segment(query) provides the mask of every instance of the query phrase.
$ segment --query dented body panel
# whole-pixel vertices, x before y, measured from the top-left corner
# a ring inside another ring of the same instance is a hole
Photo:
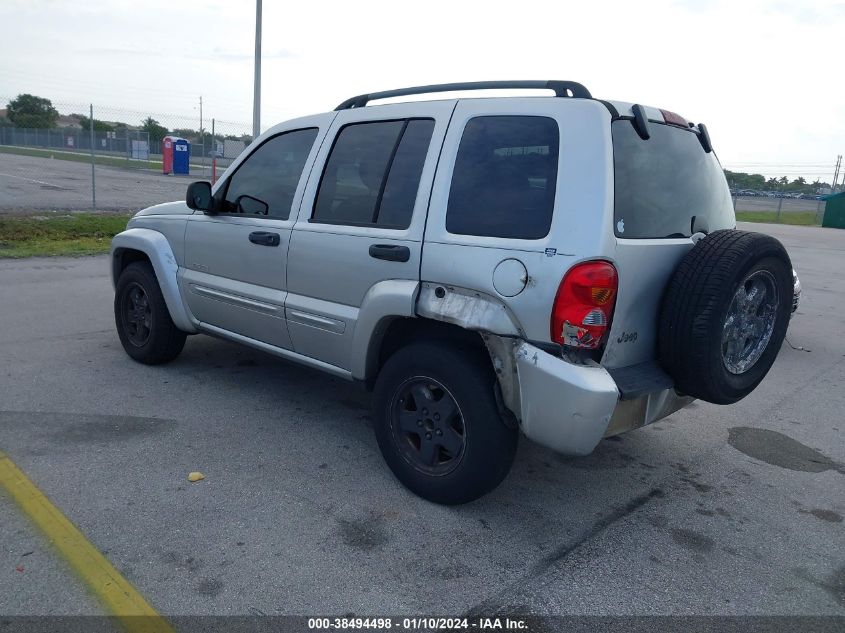
[[[604,435],[616,407],[619,395],[616,385],[609,373],[600,366],[575,365],[551,355],[528,343],[522,342],[515,349],[516,367],[519,378],[521,409],[521,428],[529,438],[558,452],[570,455],[585,455],[591,452]]]
[[[422,283],[417,306],[417,315],[457,325],[465,329],[488,332],[500,335],[517,336],[525,336],[511,311],[502,301],[484,293],[459,287],[430,283]]]
[[[650,424],[689,404],[693,399],[677,395],[672,388],[645,394],[633,400],[624,401],[614,380],[606,368],[595,363],[579,363],[551,354],[528,342],[505,305],[492,297],[467,289],[428,283],[422,284],[417,307],[418,316],[457,325],[463,328],[480,332],[496,375],[504,407],[514,415],[526,436],[540,444],[565,455],[585,455],[592,451],[601,439]]]

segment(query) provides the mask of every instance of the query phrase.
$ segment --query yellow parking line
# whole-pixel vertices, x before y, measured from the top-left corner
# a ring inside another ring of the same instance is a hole
[[[62,513],[26,476],[4,453],[0,452],[0,486],[6,489],[29,519],[40,529],[89,588],[102,602],[110,613],[115,615],[128,633],[174,633],[172,629],[163,617],[158,614],[135,589]]]

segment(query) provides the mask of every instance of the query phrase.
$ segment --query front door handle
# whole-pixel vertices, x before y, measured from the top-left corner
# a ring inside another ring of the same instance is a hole
[[[277,233],[262,231],[257,231],[249,234],[249,241],[255,244],[274,247],[280,245],[280,235]]]
[[[369,255],[374,258],[390,261],[405,262],[409,261],[410,257],[410,249],[406,246],[391,244],[373,244],[369,246]]]

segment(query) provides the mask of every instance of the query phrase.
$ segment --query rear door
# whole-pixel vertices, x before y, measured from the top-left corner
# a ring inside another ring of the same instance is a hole
[[[656,353],[661,300],[666,286],[679,262],[694,245],[693,234],[735,227],[735,220],[729,188],[715,153],[705,152],[695,129],[688,126],[664,124],[662,111],[648,108],[650,139],[641,139],[630,120],[616,120],[611,125],[614,159],[615,190],[614,203],[615,263],[619,276],[619,287],[613,322],[601,364],[610,367],[621,367],[654,360]]]
[[[308,166],[312,164],[320,141],[327,131],[332,115],[322,115],[292,122],[276,129],[244,158],[235,163],[215,190],[215,214],[195,213],[187,223],[185,239],[185,266],[180,279],[182,294],[191,313],[207,330],[233,333],[277,347],[290,349],[291,343],[284,317],[284,304],[287,293],[286,278],[286,262],[291,232],[304,188]]]
[[[579,195],[579,191],[601,191],[602,179],[592,152],[575,153],[574,148],[583,148],[608,115],[603,105],[580,99],[532,97],[522,98],[460,100],[455,110],[439,163],[427,226],[421,280],[479,291],[505,304],[529,340],[548,340],[550,312],[559,283],[578,248],[597,252],[591,243],[571,244],[570,237],[588,223],[597,200]]]
[[[286,313],[294,351],[347,370],[350,366],[352,338],[364,299],[383,280],[419,280],[421,244],[436,161],[455,101],[363,107],[339,112],[334,121],[307,184],[299,218],[293,230],[288,261],[288,291]]]

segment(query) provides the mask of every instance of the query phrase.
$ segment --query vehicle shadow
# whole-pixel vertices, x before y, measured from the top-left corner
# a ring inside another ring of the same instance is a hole
[[[229,476],[244,478],[233,487],[248,487],[270,510],[254,521],[285,521],[289,535],[322,550],[330,560],[360,560],[370,574],[374,573],[367,562],[375,556],[381,568],[367,580],[377,587],[401,581],[405,587],[441,582],[444,593],[453,583],[461,583],[462,593],[440,596],[442,608],[470,608],[494,593],[543,573],[579,546],[622,519],[635,515],[637,523],[665,527],[665,520],[656,507],[681,475],[692,477],[666,461],[670,433],[638,432],[601,442],[590,456],[574,458],[562,457],[523,438],[511,473],[495,491],[472,503],[454,507],[437,506],[413,495],[399,484],[381,458],[372,429],[369,394],[361,386],[224,341],[199,336],[190,338],[181,357],[161,370],[197,380],[196,398],[212,398],[235,381],[237,404],[251,407],[250,414],[242,417],[231,437],[215,438],[227,446],[210,448],[221,455],[250,454],[253,460],[242,472],[235,463],[229,466]],[[319,524],[320,536],[295,525],[306,515]],[[412,572],[404,562],[410,554],[419,559]],[[301,516],[290,518],[291,499],[295,500]],[[261,469],[261,477],[252,476],[255,469]]]
[[[513,505],[531,513],[538,507],[557,501],[565,506],[582,499],[582,495],[612,506],[614,499],[622,500],[635,496],[639,489],[650,489],[664,476],[677,474],[678,470],[666,462],[667,448],[662,438],[667,438],[672,434],[651,432],[647,439],[641,430],[627,434],[602,440],[591,455],[580,457],[561,456],[521,436],[519,450],[511,473],[499,489],[478,501],[450,509],[454,512],[484,518],[487,509]],[[315,422],[308,431],[315,434],[341,434],[346,441],[359,443],[377,455],[378,450],[372,430],[371,397],[361,384],[349,382],[260,352],[209,337],[190,337],[184,354],[173,364],[180,372],[205,375],[203,383],[214,390],[213,378],[209,380],[208,374],[220,372],[222,380],[236,376],[241,394],[246,400],[261,400],[274,410],[283,411],[291,406],[298,412],[312,417]],[[400,483],[393,481],[387,468],[380,464],[379,469],[396,488],[401,490]],[[655,426],[661,430],[672,424],[676,417],[670,417]]]

